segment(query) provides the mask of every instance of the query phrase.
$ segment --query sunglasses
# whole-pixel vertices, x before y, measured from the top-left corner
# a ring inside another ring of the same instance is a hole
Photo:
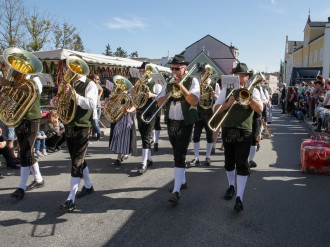
[[[170,68],[172,72],[173,70],[178,71],[182,68],[184,67],[172,67]]]

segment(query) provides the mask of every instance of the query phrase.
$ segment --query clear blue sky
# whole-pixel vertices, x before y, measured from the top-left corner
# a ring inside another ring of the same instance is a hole
[[[330,15],[330,0],[249,0],[224,1],[218,0],[169,0],[165,1],[137,0],[95,0],[91,1],[65,0],[50,1],[40,0],[28,0],[27,4],[35,4],[40,11],[44,11],[60,21],[65,20],[77,27],[82,38],[86,51],[92,53],[104,53],[106,44],[110,44],[113,51],[119,46],[129,53],[137,51],[140,57],[157,58],[169,55],[173,56],[204,36],[209,34],[228,45],[232,44],[239,49],[239,61],[247,63],[249,68],[263,71],[272,72],[279,70],[280,60],[284,58],[285,39],[286,35],[292,40],[303,40],[303,32],[310,8],[312,21],[326,21]]]

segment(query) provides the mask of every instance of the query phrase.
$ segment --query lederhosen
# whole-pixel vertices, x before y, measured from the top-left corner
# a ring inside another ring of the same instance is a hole
[[[148,123],[144,123],[146,122],[142,121],[141,116],[142,114],[149,105],[153,102],[153,98],[149,98],[144,106],[136,111],[136,112],[138,127],[141,136],[142,144],[142,148],[144,149],[148,149],[151,147],[151,143],[150,136],[151,132],[154,127],[155,121],[155,117]],[[147,120],[154,115],[157,109],[157,104],[156,100],[153,104],[144,115],[144,118]],[[146,85],[149,87],[150,92],[154,93],[153,90],[154,84],[155,84],[153,80]]]
[[[247,166],[252,137],[252,132],[253,114],[254,112],[250,106],[243,106],[239,104],[235,104],[231,109],[229,113],[223,122],[222,127],[222,138],[224,145],[225,163],[225,167],[226,171],[233,171],[236,166],[237,175],[241,175],[244,176],[249,175],[249,170]]]
[[[93,114],[93,110],[82,109],[80,106],[77,106],[76,113],[74,119],[70,123],[65,125],[65,133],[67,145],[71,159],[72,164],[71,173],[71,177],[83,177],[83,170],[87,165],[85,159],[85,155],[87,150],[90,131]],[[76,93],[84,97],[85,97],[85,90],[91,80],[87,79],[86,78],[86,82],[81,82],[83,81],[76,82],[74,89],[75,89]]]
[[[166,105],[165,116],[165,121],[167,124],[169,139],[173,149],[174,157],[175,167],[181,168],[185,168],[185,162],[187,151],[191,137],[194,123],[198,121],[197,107],[191,107],[182,94],[181,98],[177,99],[171,97]],[[174,102],[180,102],[184,120],[175,120],[169,119],[169,114],[170,106]],[[189,90],[192,82],[192,78],[188,77],[182,84]],[[168,84],[167,93],[171,90]]]
[[[40,106],[40,96],[39,92],[37,98],[29,111],[25,119],[21,122],[19,126],[15,128],[18,143],[20,148],[20,152],[21,166],[24,167],[30,166],[36,163],[37,161],[33,153],[34,145],[36,137],[39,131],[41,115]]]
[[[213,113],[212,107],[208,109],[206,109],[202,108],[198,103],[197,109],[198,113],[198,119],[199,119],[194,125],[194,131],[193,138],[193,142],[196,143],[200,142],[200,139],[203,128],[205,128],[206,134],[207,143],[212,143],[213,141],[213,132],[210,128],[208,124],[210,118],[212,117]],[[215,90],[216,83],[211,81],[210,85],[213,89],[214,92]]]

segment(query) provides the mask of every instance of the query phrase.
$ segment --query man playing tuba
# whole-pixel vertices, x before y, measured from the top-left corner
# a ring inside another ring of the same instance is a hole
[[[20,172],[20,182],[18,187],[11,195],[12,198],[23,199],[26,190],[30,190],[44,186],[44,181],[41,175],[38,163],[33,153],[34,144],[40,125],[41,114],[40,107],[40,98],[42,90],[42,85],[40,80],[37,76],[42,70],[42,65],[38,58],[31,54],[19,48],[9,48],[4,51],[3,56],[6,64],[10,67],[5,79],[0,76],[0,85],[3,86],[0,100],[2,109],[1,120],[9,126],[16,127],[15,130],[20,150],[21,167]],[[30,185],[26,186],[30,172],[32,172],[34,179]],[[23,102],[30,101],[26,107],[22,107],[19,102]],[[23,112],[17,109],[21,108],[25,108]],[[11,108],[3,109],[10,104]],[[18,96],[20,101],[16,101]],[[20,116],[15,117],[21,112]],[[25,93],[21,90],[27,90]]]
[[[194,128],[193,140],[194,146],[194,158],[189,165],[194,166],[199,165],[199,159],[200,139],[203,128],[205,128],[207,141],[205,165],[210,167],[211,163],[210,157],[211,153],[213,144],[213,133],[208,124],[209,120],[212,116],[213,112],[212,108],[214,100],[217,98],[220,93],[220,89],[219,84],[211,80],[212,72],[208,72],[211,73],[205,77],[206,71],[206,66],[210,66],[206,64],[203,64],[197,69],[201,79],[200,92],[201,96],[200,97],[200,102],[197,108],[198,112],[198,118],[199,120],[195,123]],[[207,104],[201,104],[203,97]],[[211,68],[208,69],[211,70]]]

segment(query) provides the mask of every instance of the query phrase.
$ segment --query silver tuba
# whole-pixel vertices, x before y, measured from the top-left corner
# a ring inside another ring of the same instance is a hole
[[[31,53],[19,48],[8,48],[2,53],[6,64],[10,67],[5,78],[6,80],[24,85],[28,89],[23,91],[18,88],[14,88],[9,86],[3,86],[0,96],[0,120],[7,125],[13,127],[17,127],[21,122],[38,97],[34,82],[32,79],[27,79],[27,75],[36,75],[42,72],[42,65],[39,59]]]

